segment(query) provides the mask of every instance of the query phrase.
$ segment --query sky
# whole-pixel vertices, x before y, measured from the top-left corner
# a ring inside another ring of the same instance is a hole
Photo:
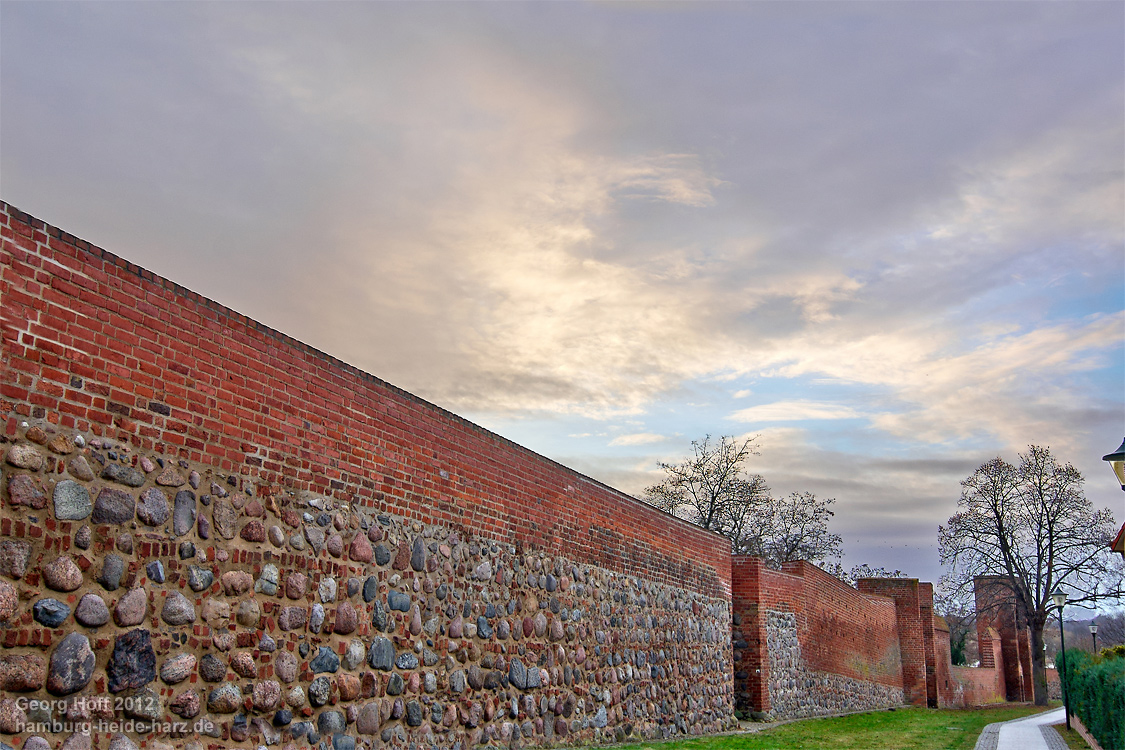
[[[1029,444],[1046,445],[1084,472],[1087,497],[1125,521],[1125,498],[1102,459],[1125,435],[1125,9],[1121,2],[325,3],[30,3],[0,3],[0,196],[14,206],[627,493],[638,495],[706,434],[753,437],[759,449],[748,466],[780,494],[806,490],[835,500],[831,529],[844,537],[845,567],[864,563],[938,580],[937,527],[957,511],[961,480],[997,454],[1013,462]]]

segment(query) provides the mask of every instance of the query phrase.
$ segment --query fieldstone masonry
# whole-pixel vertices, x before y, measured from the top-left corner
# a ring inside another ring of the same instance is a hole
[[[771,709],[777,717],[800,718],[879,709],[902,705],[905,699],[901,687],[892,687],[869,681],[863,681],[835,674],[810,670],[802,657],[796,618],[793,613],[767,611],[766,627],[769,668],[769,692]]]
[[[406,744],[451,747],[491,744],[552,744],[710,732],[730,727],[729,602],[525,547],[364,509],[310,493],[269,493],[211,468],[164,456],[141,454],[115,441],[24,423],[4,452],[4,487],[40,485],[50,500],[41,508],[7,502],[1,524],[0,565],[5,639],[0,654],[0,731],[26,743],[37,735],[54,744],[86,720],[108,727],[132,718],[130,738],[169,737],[173,746],[283,744],[355,747]],[[98,474],[86,480],[67,469],[79,457]],[[112,498],[112,511],[97,515],[98,503],[74,503],[73,498]],[[191,508],[193,526],[178,528],[172,508]],[[207,524],[228,530],[216,543],[198,532]]]

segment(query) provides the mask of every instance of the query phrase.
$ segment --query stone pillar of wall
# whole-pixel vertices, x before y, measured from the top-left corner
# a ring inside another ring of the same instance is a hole
[[[906,702],[912,705],[924,706],[928,705],[926,658],[926,646],[919,604],[919,581],[915,579],[895,578],[876,578],[872,579],[861,579],[856,583],[859,591],[891,598],[895,603],[902,663],[903,689]]]
[[[949,626],[943,617],[934,616],[933,621],[935,668],[935,673],[937,688],[937,706],[943,708],[948,708],[964,704],[958,704],[955,695],[956,687],[951,674],[951,639]]]
[[[761,594],[761,577],[764,561],[757,557],[737,555],[732,557],[732,625],[735,709],[745,716],[752,713],[769,713],[771,709],[768,686],[769,678],[769,661],[767,657],[765,621],[759,606]]]
[[[927,705],[932,708],[936,708],[938,704],[937,660],[935,650],[935,640],[933,606],[933,584],[928,582],[920,582],[919,587],[919,616],[922,627],[925,653],[925,664],[927,691]]]

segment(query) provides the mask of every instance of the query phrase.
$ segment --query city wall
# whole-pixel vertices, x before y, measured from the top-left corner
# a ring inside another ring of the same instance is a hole
[[[0,465],[0,743],[25,750],[98,748],[357,747],[549,746],[709,733],[733,728],[738,714],[790,718],[913,705],[968,705],[1004,699],[1005,637],[1018,649],[1018,634],[983,630],[981,669],[950,667],[948,628],[933,613],[932,585],[909,579],[866,579],[856,589],[802,561],[772,571],[758,558],[730,555],[729,542],[544,458],[376,378],[1,203],[0,328]]]
[[[776,717],[802,717],[890,707],[904,704],[900,640],[893,600],[864,594],[807,562],[786,563],[780,571],[768,568],[760,558],[735,556],[732,565],[734,593],[733,620],[736,701],[741,708]]]
[[[3,509],[0,538],[0,740],[23,748],[66,747],[248,747],[326,743],[337,750],[385,744],[462,748],[479,744],[548,745],[712,732],[732,726],[729,544],[725,539],[660,512],[4,204],[2,214],[2,313]]]

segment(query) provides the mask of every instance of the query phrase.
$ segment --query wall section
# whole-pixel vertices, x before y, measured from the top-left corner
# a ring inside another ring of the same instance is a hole
[[[781,571],[769,569],[761,559],[747,556],[734,556],[732,566],[734,581],[735,685],[736,703],[741,711],[758,712],[778,718],[812,716],[889,707],[903,704],[902,671],[895,605],[889,598],[864,594],[807,562],[786,563]]]
[[[217,747],[330,743],[339,750],[382,743],[462,748],[478,744],[543,745],[717,731],[732,722],[731,567],[728,541],[658,511],[5,205],[0,210],[3,451],[3,516],[0,522],[0,688],[0,732],[24,748],[36,747],[35,734],[81,746],[86,721],[95,747],[145,740],[149,747]]]

